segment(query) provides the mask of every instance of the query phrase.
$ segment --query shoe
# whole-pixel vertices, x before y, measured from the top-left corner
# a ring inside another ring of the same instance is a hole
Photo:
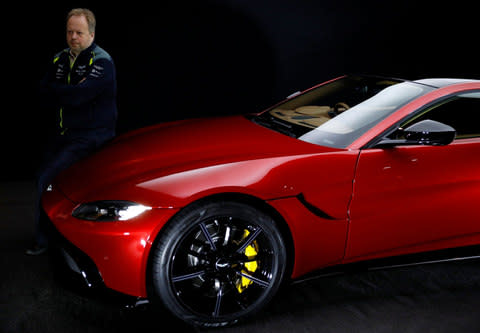
[[[47,251],[48,247],[47,246],[43,246],[36,244],[33,247],[26,249],[25,254],[27,255],[34,256],[38,256],[43,254]]]

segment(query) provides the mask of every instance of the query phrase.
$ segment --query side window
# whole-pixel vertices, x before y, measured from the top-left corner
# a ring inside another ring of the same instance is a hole
[[[438,121],[453,127],[456,131],[456,139],[476,137],[480,137],[480,92],[474,92],[472,93],[464,93],[438,103],[428,108],[413,118],[404,123],[401,127],[405,128],[419,121],[427,119]]]

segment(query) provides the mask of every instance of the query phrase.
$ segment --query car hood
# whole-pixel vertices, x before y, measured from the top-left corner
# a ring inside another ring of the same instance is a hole
[[[140,183],[174,174],[207,167],[237,162],[334,151],[334,149],[310,144],[284,135],[258,125],[243,116],[226,117],[184,120],[151,126],[119,136],[96,153],[78,162],[57,177],[55,184],[73,202],[81,202],[105,199],[112,199],[113,193],[123,187],[134,187]]]

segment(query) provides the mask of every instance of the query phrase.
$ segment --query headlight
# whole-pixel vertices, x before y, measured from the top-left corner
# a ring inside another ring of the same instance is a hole
[[[131,219],[141,214],[147,210],[151,210],[151,207],[145,206],[134,202],[126,201],[121,201],[109,200],[107,201],[99,201],[82,204],[76,207],[72,213],[72,216],[80,219],[92,221],[102,222],[123,221]]]

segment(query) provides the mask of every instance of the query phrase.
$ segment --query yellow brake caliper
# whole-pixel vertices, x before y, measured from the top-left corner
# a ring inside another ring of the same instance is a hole
[[[244,253],[246,257],[250,260],[255,258],[258,253],[258,245],[256,241],[246,247]],[[253,282],[253,281],[243,276],[237,281],[236,287],[239,293],[241,293],[249,287]],[[258,268],[258,264],[256,260],[254,261],[250,261],[243,264],[244,269],[242,269],[242,273],[248,274],[250,275],[255,272]],[[246,238],[250,233],[249,231],[245,229],[242,240]]]

